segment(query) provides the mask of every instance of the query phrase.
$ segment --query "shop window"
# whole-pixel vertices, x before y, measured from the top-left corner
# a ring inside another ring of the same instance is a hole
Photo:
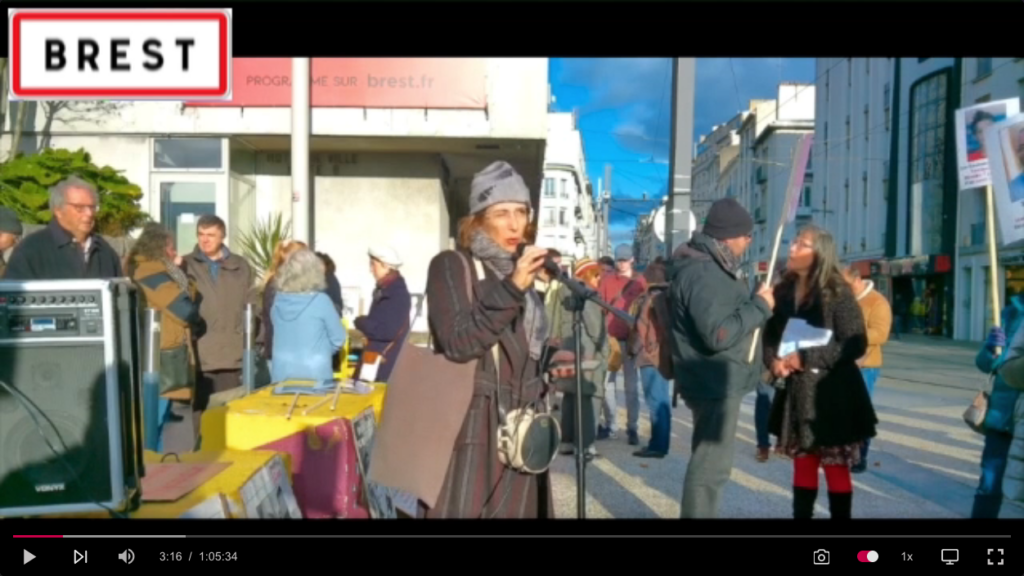
[[[224,166],[222,143],[222,138],[174,138],[172,139],[155,139],[153,150],[153,168],[157,170],[222,170]]]

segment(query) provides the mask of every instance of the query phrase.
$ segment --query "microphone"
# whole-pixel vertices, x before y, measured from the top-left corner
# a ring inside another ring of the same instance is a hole
[[[561,278],[563,274],[561,267],[554,261],[550,255],[546,255],[542,266],[544,270],[548,272],[548,274],[555,278]],[[520,243],[516,249],[516,260],[522,258],[524,251],[529,245],[525,243]]]

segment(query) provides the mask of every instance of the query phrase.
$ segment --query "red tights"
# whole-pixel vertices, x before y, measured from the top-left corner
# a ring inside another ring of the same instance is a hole
[[[821,458],[817,456],[802,456],[794,459],[794,486],[801,488],[818,489],[818,471],[821,466]],[[826,465],[824,468],[828,491],[834,493],[852,493],[853,489],[850,469],[846,466]]]

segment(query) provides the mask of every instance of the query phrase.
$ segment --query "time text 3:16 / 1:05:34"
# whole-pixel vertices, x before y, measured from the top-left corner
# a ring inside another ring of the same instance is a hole
[[[165,563],[210,562],[238,562],[239,558],[238,551],[219,550],[203,551],[177,551],[161,551],[157,553],[158,562]]]

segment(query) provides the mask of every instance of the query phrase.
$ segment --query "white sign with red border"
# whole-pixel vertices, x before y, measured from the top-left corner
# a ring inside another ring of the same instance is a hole
[[[231,98],[231,9],[154,10],[150,9],[98,10],[50,9],[9,9],[10,96],[11,100],[226,100]]]

